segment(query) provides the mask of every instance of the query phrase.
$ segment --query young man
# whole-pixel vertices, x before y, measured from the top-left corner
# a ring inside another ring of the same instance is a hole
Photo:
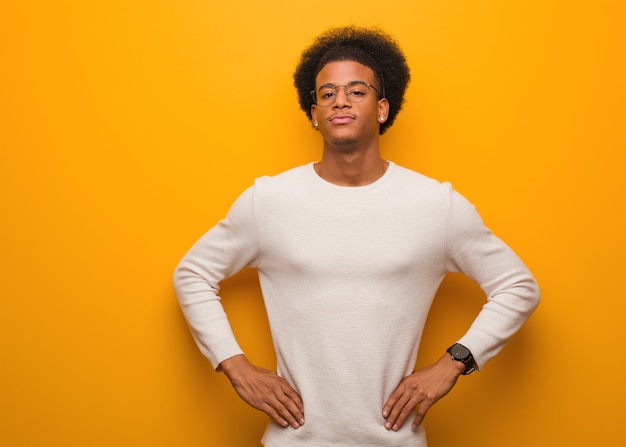
[[[519,258],[485,227],[472,205],[445,183],[440,183],[380,158],[379,137],[392,123],[400,109],[410,74],[404,56],[395,42],[382,31],[351,27],[329,30],[304,52],[294,76],[301,106],[323,138],[322,160],[270,177],[260,178],[236,200],[227,216],[196,243],[175,270],[175,289],[197,344],[217,370],[223,370],[242,399],[271,417],[262,442],[267,447],[328,446],[426,446],[422,422],[429,408],[450,391],[459,377],[483,366],[523,324],[539,302],[537,282]],[[447,272],[463,272],[482,286],[488,300],[465,335],[428,368],[413,372],[424,324],[435,293]],[[277,373],[250,364],[235,340],[218,296],[219,282],[247,266],[257,268],[278,360]]]

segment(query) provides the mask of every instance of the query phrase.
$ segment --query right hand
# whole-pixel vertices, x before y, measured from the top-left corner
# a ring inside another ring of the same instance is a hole
[[[304,424],[304,409],[301,397],[289,384],[285,379],[279,376],[275,372],[251,364],[244,355],[237,355],[221,362],[220,367],[229,379],[235,390],[242,399],[251,406],[269,415],[275,422],[284,427],[291,426],[296,429]]]

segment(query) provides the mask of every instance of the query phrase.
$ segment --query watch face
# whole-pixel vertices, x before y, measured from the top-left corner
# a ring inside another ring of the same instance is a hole
[[[451,352],[452,356],[458,359],[463,359],[467,358],[470,354],[469,350],[463,346],[459,344],[457,344],[452,347]]]

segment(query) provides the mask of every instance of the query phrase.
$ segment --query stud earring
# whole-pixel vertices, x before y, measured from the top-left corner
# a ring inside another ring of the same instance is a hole
[[[384,116],[380,116],[379,119],[380,122],[382,123],[385,119],[385,117]]]
[[[318,122],[316,121],[313,123],[315,125],[313,126],[317,128],[318,126]]]

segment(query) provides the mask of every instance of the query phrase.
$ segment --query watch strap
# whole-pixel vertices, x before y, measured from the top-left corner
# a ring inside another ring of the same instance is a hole
[[[459,361],[464,364],[465,368],[462,374],[467,375],[471,373],[475,370],[477,366],[475,362],[474,358],[470,350],[464,346],[458,343],[455,343],[447,349],[447,351],[453,360]]]

